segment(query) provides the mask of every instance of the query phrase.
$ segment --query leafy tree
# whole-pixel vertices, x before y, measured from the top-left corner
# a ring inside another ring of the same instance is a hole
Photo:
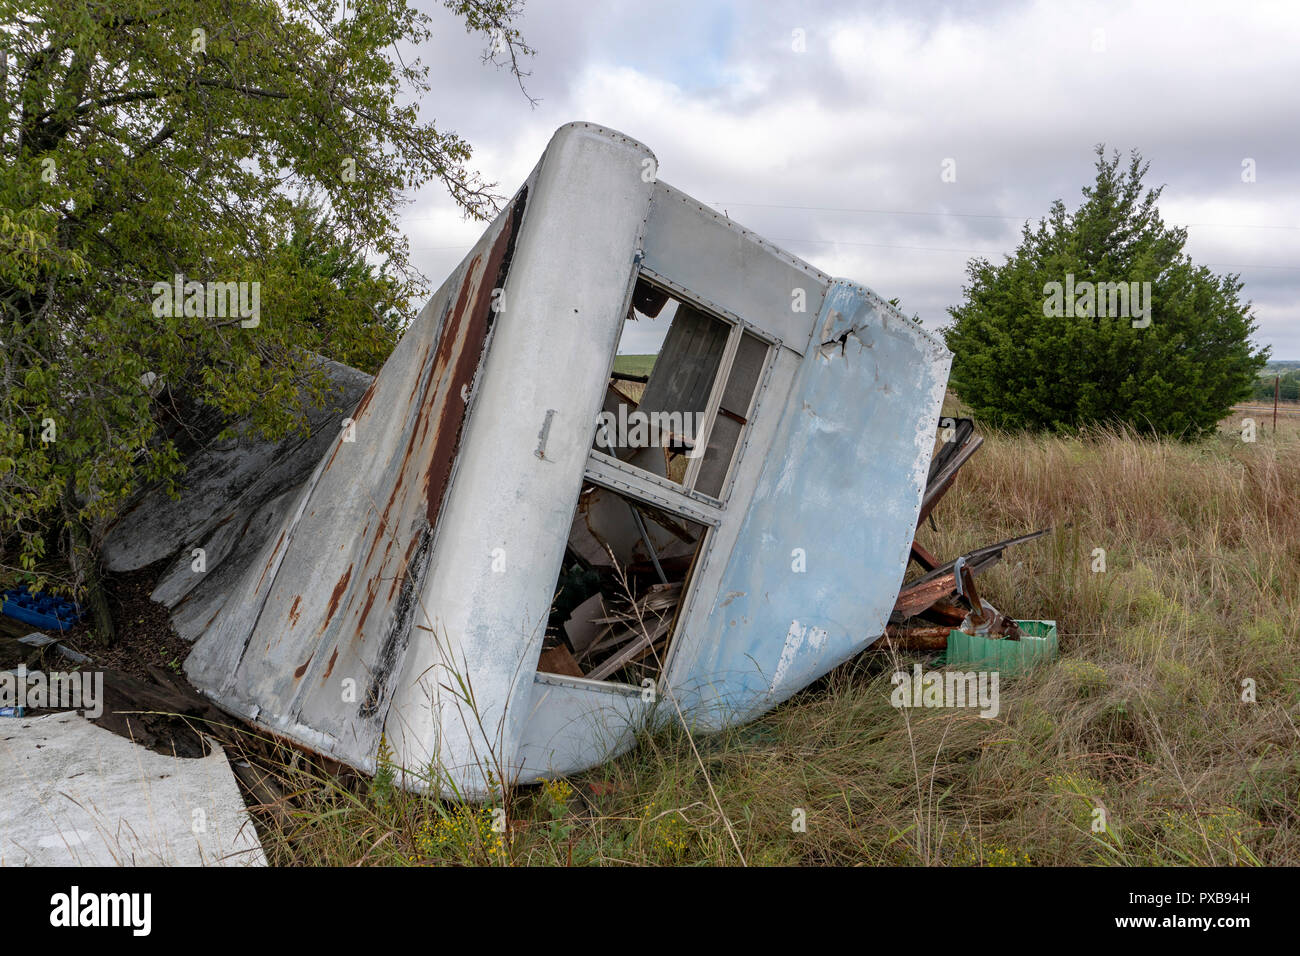
[[[1127,423],[1140,431],[1190,438],[1206,433],[1249,393],[1256,373],[1267,360],[1267,349],[1254,351],[1248,339],[1255,329],[1250,303],[1238,299],[1243,285],[1236,274],[1217,276],[1185,255],[1186,229],[1164,226],[1156,205],[1163,187],[1142,191],[1148,166],[1135,151],[1124,169],[1116,152],[1109,161],[1098,145],[1095,183],[1083,189],[1084,203],[1071,214],[1058,199],[1036,229],[1025,223],[1020,245],[1001,267],[979,258],[969,263],[964,303],[949,310],[953,321],[944,334],[954,354],[952,385],[961,398],[989,422],[1002,427],[1069,430],[1091,423]]]
[[[324,204],[307,197],[300,197],[289,210],[289,229],[275,250],[286,272],[296,275],[301,281],[295,291],[298,301],[285,308],[313,327],[319,339],[311,345],[314,351],[373,374],[383,364],[410,318],[408,285],[394,277],[391,267],[380,267],[368,262],[362,252],[342,241]]]
[[[458,136],[419,119],[417,99],[429,89],[426,67],[399,53],[430,36],[430,20],[397,0],[21,0],[0,0],[0,51],[3,55],[0,191],[0,562],[42,587],[50,567],[46,552],[57,546],[72,566],[71,586],[90,595],[101,633],[111,634],[111,622],[97,585],[95,554],[105,528],[124,500],[145,481],[174,481],[181,467],[176,445],[160,433],[151,398],[162,382],[271,438],[302,426],[306,402],[322,402],[327,381],[309,353],[316,350],[373,368],[392,344],[420,278],[410,265],[395,216],[407,190],[438,179],[469,216],[487,217],[500,198],[467,167],[471,147]],[[470,30],[491,40],[488,54],[522,78],[518,60],[531,54],[514,25],[522,0],[442,0]],[[293,194],[320,196],[320,215],[304,217]],[[202,284],[197,295],[167,296],[177,277]],[[228,285],[237,282],[247,308],[232,316]],[[382,275],[364,264],[383,261]]]

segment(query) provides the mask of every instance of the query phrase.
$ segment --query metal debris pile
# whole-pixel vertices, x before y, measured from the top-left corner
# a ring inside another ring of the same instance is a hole
[[[882,645],[908,650],[944,650],[953,629],[992,639],[1019,640],[1021,636],[1018,622],[980,597],[974,578],[998,562],[1008,548],[1047,535],[1051,527],[974,550],[945,563],[913,539],[909,558],[925,572],[900,590]],[[933,456],[917,525],[929,520],[936,505],[953,485],[959,471],[983,445],[983,438],[975,434],[972,418],[944,419],[940,422],[940,446]]]
[[[581,604],[563,624],[563,638],[558,634],[549,634],[539,665],[540,671],[598,680],[606,679],[627,668],[635,675],[652,676],[665,656],[667,640],[683,588],[683,581],[651,584],[640,596],[633,599],[622,597],[607,598],[603,592],[597,592]]]
[[[538,670],[543,673],[600,680],[615,678],[637,686],[645,678],[655,679],[661,672],[692,563],[703,538],[703,527],[594,485],[583,491],[566,550],[564,567],[558,579]]]

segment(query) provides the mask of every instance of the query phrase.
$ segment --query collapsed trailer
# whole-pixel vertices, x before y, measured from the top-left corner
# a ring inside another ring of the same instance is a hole
[[[408,329],[293,499],[273,514],[278,523],[206,625],[184,667],[193,684],[227,710],[324,755],[371,772],[383,746],[409,785],[482,798],[504,779],[526,782],[591,767],[630,747],[638,730],[655,720],[680,719],[705,732],[750,720],[856,654],[884,633],[904,578],[926,486],[951,355],[940,341],[863,285],[833,279],[658,179],[654,154],[627,136],[584,122],[558,129],[529,178]]]

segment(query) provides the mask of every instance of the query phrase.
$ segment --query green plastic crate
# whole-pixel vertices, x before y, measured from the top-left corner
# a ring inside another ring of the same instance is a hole
[[[947,666],[994,670],[1009,676],[1021,674],[1041,663],[1056,659],[1058,655],[1058,642],[1056,622],[1051,620],[1017,621],[1024,636],[1019,642],[968,635],[958,629],[952,630],[949,636],[944,660]]]

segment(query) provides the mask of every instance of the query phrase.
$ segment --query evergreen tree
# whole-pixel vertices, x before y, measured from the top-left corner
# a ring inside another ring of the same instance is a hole
[[[1156,207],[1162,188],[1142,189],[1148,164],[1134,151],[1125,170],[1117,152],[1109,161],[1098,145],[1095,183],[1083,189],[1084,203],[1071,214],[1059,199],[1034,229],[1026,222],[1020,245],[1002,266],[978,258],[969,263],[964,303],[949,310],[953,321],[944,334],[954,356],[951,384],[959,396],[988,422],[999,427],[1068,430],[1092,423],[1126,423],[1141,431],[1191,439],[1212,430],[1236,402],[1248,396],[1258,370],[1266,363],[1268,349],[1254,350],[1248,338],[1255,330],[1250,303],[1239,298],[1243,285],[1236,274],[1216,275],[1184,254],[1186,229],[1165,226]]]

